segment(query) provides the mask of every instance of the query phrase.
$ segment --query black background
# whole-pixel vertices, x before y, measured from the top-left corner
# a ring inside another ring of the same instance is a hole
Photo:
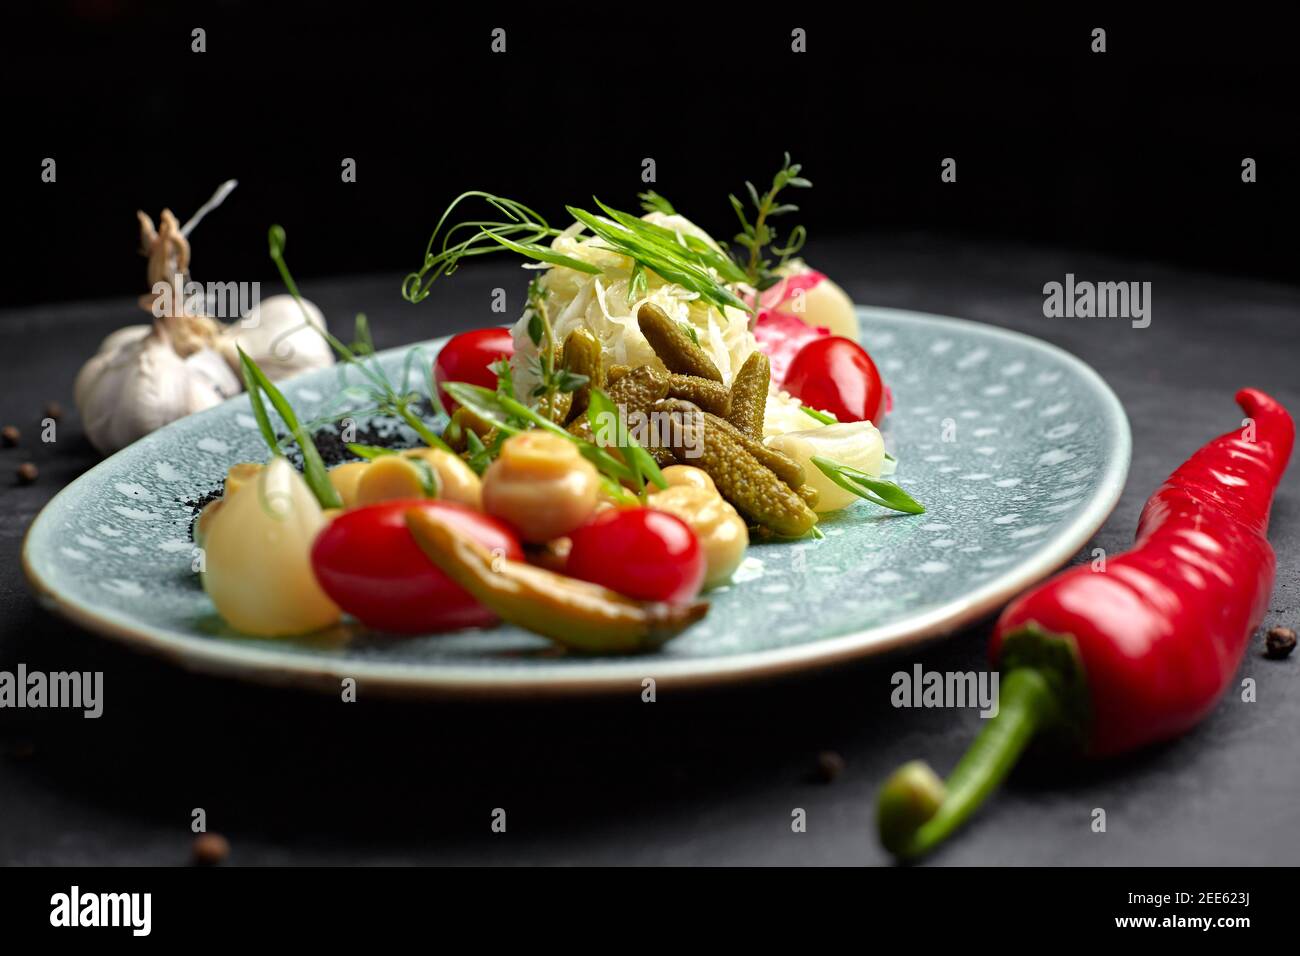
[[[531,10],[315,4],[296,9],[237,2],[178,10],[148,3],[81,0],[9,17],[1,104],[5,120],[10,262],[0,302],[12,304],[143,292],[134,210],[172,207],[183,220],[227,177],[242,181],[229,203],[195,233],[194,277],[204,282],[270,278],[264,232],[273,220],[288,228],[291,262],[299,278],[414,268],[438,213],[462,189],[481,188],[519,199],[558,219],[564,202],[589,205],[591,195],[632,208],[645,156],[657,161],[657,187],[685,213],[722,237],[734,228],[726,194],[770,177],[788,147],[817,187],[800,198],[814,256],[818,237],[924,234],[1029,240],[1256,276],[1294,278],[1297,195],[1296,59],[1290,32],[1257,11],[1133,15],[1094,6],[1070,14],[1010,6],[997,13],[955,13],[941,7],[790,9],[771,14],[740,5],[670,14],[640,5]],[[490,32],[497,25],[507,30],[507,54],[490,53]],[[940,160],[957,158],[958,183],[940,183]],[[790,30],[807,29],[809,54],[791,53]],[[41,160],[58,161],[58,184],[40,183]],[[1095,26],[1107,28],[1107,53],[1089,52]],[[1241,183],[1241,160],[1258,161],[1258,183]],[[357,183],[341,183],[342,158],[357,160]],[[190,52],[193,27],[206,29],[207,53]]]
[[[187,863],[193,806],[233,841],[232,864],[463,863],[884,864],[872,827],[874,789],[900,761],[924,756],[942,771],[954,764],[980,723],[975,715],[890,708],[890,675],[903,661],[946,672],[984,668],[985,622],[921,650],[779,683],[638,700],[420,704],[363,698],[360,704],[192,674],[80,631],[36,605],[18,562],[23,531],[58,489],[97,461],[72,407],[72,376],[105,333],[131,319],[144,282],[133,211],[170,205],[184,218],[225,178],[239,177],[239,191],[194,234],[198,280],[271,280],[264,231],[276,220],[290,231],[289,259],[306,292],[330,317],[368,310],[381,348],[499,319],[483,309],[493,286],[518,289],[518,262],[503,257],[448,284],[425,309],[399,301],[398,273],[417,264],[436,215],[457,192],[475,185],[531,201],[558,218],[564,201],[633,203],[643,156],[657,159],[658,188],[706,228],[728,231],[727,192],[769,175],[788,146],[818,185],[804,200],[810,257],[862,303],[952,314],[1041,337],[1093,365],[1121,399],[1134,432],[1133,468],[1115,514],[1081,552],[1127,548],[1145,497],[1192,449],[1240,420],[1229,397],[1248,383],[1300,408],[1295,371],[1297,169],[1293,35],[1252,8],[1133,17],[1090,6],[1086,14],[954,14],[932,7],[842,17],[801,8],[774,16],[734,4],[725,14],[574,6],[528,15],[485,7],[483,16],[431,5],[401,15],[376,5],[272,14],[252,3],[175,16],[138,4],[94,2],[42,17],[5,11],[1,64],[7,261],[0,308],[0,418],[34,435],[48,399],[68,410],[59,443],[0,450],[0,668],[104,670],[109,691],[102,720],[49,711],[7,711],[0,725],[0,862],[73,864]],[[971,827],[932,859],[950,864],[1219,865],[1297,861],[1296,660],[1264,661],[1257,635],[1240,672],[1259,681],[1258,705],[1227,695],[1193,734],[1104,765],[1027,760]],[[1066,273],[1152,281],[1159,306],[1148,330],[1043,317],[1041,285]],[[1280,490],[1272,519],[1279,574],[1264,626],[1295,625],[1300,614],[1300,500],[1294,467]],[[1061,890],[1060,926],[1110,907],[1110,898]],[[613,885],[614,905],[633,917],[693,895],[639,896]],[[842,753],[846,773],[829,787],[810,777],[820,749]],[[954,924],[949,904],[979,887],[967,881],[959,891],[914,890]],[[1181,886],[1134,877],[1133,890],[1235,888],[1229,876]],[[493,806],[510,807],[511,837],[502,841],[486,825]],[[42,477],[21,487],[9,475],[30,456]],[[790,27],[809,29],[809,55],[789,54]],[[487,52],[491,27],[507,28],[509,54]],[[1089,54],[1089,30],[1106,26],[1110,52]],[[809,833],[789,833],[790,807],[809,810]],[[1096,806],[1110,812],[1109,836],[1087,828]],[[958,183],[939,183],[942,157],[958,158]],[[1240,182],[1242,156],[1259,160],[1259,183]],[[341,157],[358,159],[358,183],[339,182]],[[58,159],[58,184],[40,184],[40,160]],[[207,54],[189,53],[191,27],[207,29]],[[888,917],[872,889],[862,890],[868,918]],[[1000,880],[984,884],[1002,900],[1022,900]]]

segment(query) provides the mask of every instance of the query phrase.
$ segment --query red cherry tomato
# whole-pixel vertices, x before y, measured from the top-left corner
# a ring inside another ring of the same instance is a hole
[[[447,519],[455,528],[490,549],[498,549],[507,559],[522,560],[523,552],[514,534],[498,520],[449,502],[425,499],[389,501],[344,512],[319,533],[312,548],[312,566],[319,584],[333,601],[370,628],[397,633],[424,633],[493,624],[497,618],[441,572],[421,551],[405,525],[404,513],[413,508],[428,509]]]
[[[436,357],[433,369],[435,383],[444,408],[450,415],[458,406],[441,387],[447,382],[464,382],[492,389],[496,388],[497,376],[489,367],[500,358],[511,358],[514,350],[511,332],[503,328],[486,328],[458,334],[450,339]]]
[[[694,532],[682,521],[673,515],[645,508],[606,509],[571,534],[572,546],[567,560],[566,574],[598,584],[634,599],[675,603],[689,601],[699,592],[706,572],[705,558]]]
[[[802,347],[791,363],[782,386],[809,407],[831,413],[841,422],[869,420],[878,424],[884,409],[885,388],[878,370],[869,355],[856,343],[844,337],[834,336],[812,340]]]

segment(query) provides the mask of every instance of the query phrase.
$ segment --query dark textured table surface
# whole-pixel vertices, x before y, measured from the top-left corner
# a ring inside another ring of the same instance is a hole
[[[95,461],[72,408],[71,379],[104,334],[138,317],[127,299],[0,312],[1,419],[24,430],[23,448],[0,450],[0,670],[103,670],[106,708],[98,721],[62,711],[0,710],[0,862],[34,864],[163,864],[189,861],[191,811],[203,807],[210,828],[231,838],[233,863],[879,864],[887,861],[873,834],[873,796],[880,781],[902,760],[925,756],[942,772],[951,767],[980,723],[973,711],[891,709],[889,674],[916,657],[932,670],[982,668],[987,623],[910,654],[787,681],[641,700],[431,704],[338,700],[192,675],[84,633],[39,609],[28,593],[18,561],[22,536],[39,509],[59,488]],[[808,256],[861,302],[955,315],[1032,333],[1072,352],[1096,368],[1121,398],[1133,428],[1134,452],[1128,485],[1118,508],[1092,544],[1114,553],[1128,546],[1143,499],[1192,449],[1241,420],[1230,396],[1241,385],[1259,386],[1300,410],[1300,288],[1025,246],[898,237],[815,245]],[[1300,660],[1265,661],[1257,637],[1238,675],[1257,681],[1256,703],[1231,693],[1197,731],[1179,741],[1104,765],[1028,761],[967,831],[931,859],[942,864],[1275,864],[1300,862]],[[397,276],[304,282],[304,290],[336,324],[366,310],[381,348],[491,322],[490,289],[523,290],[519,272],[499,264],[463,272],[419,307],[400,301]],[[1139,331],[1120,319],[1044,319],[1042,286],[1069,273],[1101,281],[1151,281],[1152,325]],[[1265,624],[1300,625],[1300,467],[1293,467],[1274,505],[1272,539],[1278,554],[1278,580]],[[42,406],[55,398],[67,409],[56,444],[33,447]],[[847,768],[832,784],[810,775],[822,750],[839,751]],[[11,476],[25,459],[40,467],[36,484],[20,487]],[[791,833],[792,808],[807,810],[807,832]],[[508,832],[491,833],[490,814],[506,808]],[[1091,832],[1093,808],[1106,809],[1107,832]]]

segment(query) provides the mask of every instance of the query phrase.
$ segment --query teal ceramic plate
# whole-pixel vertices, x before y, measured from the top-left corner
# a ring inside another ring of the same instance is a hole
[[[231,462],[264,459],[265,451],[244,397],[168,426],[108,459],[69,485],[39,514],[25,542],[24,563],[31,585],[46,605],[80,625],[197,670],[274,683],[335,689],[348,676],[370,691],[412,694],[556,694],[635,689],[649,676],[662,687],[713,683],[789,672],[870,655],[950,632],[987,614],[1070,559],[1104,521],[1120,496],[1130,458],[1130,431],[1119,401],[1093,370],[1069,354],[1035,339],[971,322],[901,311],[861,308],[864,341],[893,390],[895,406],[885,425],[887,446],[900,462],[897,479],[930,510],[920,517],[896,514],[862,503],[823,521],[824,540],[755,545],[730,586],[711,593],[712,608],[705,619],[653,656],[581,657],[557,653],[543,640],[511,627],[404,639],[340,632],[300,641],[250,639],[224,629],[191,571],[190,508],[183,504],[214,488]],[[324,370],[289,381],[284,389],[301,415],[311,418],[340,396],[337,371]],[[386,368],[400,375],[408,348],[383,353]],[[440,343],[423,345],[426,360]]]

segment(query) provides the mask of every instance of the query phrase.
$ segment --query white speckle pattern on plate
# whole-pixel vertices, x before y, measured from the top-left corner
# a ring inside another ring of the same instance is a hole
[[[708,683],[778,673],[866,655],[951,631],[987,613],[1067,561],[1106,519],[1121,492],[1131,454],[1128,423],[1115,395],[1089,367],[1059,349],[1025,336],[970,322],[896,310],[859,308],[864,344],[887,374],[896,406],[885,422],[886,447],[900,459],[897,480],[929,509],[924,516],[901,515],[861,503],[823,519],[824,539],[755,545],[730,584],[711,592],[712,609],[704,620],[655,654],[630,658],[564,656],[537,637],[512,628],[400,639],[345,629],[303,640],[275,641],[240,637],[219,622],[193,571],[188,535],[191,501],[217,487],[228,464],[267,457],[243,396],[155,432],[92,469],[55,497],[33,524],[24,547],[24,562],[31,585],[50,608],[89,628],[199,670],[335,690],[344,676],[378,692],[416,694],[538,694],[639,689],[647,676],[676,685]],[[288,382],[285,392],[305,420],[343,393],[337,370],[323,370]],[[380,356],[391,375],[400,376],[407,348]],[[421,347],[427,359],[441,342]]]

